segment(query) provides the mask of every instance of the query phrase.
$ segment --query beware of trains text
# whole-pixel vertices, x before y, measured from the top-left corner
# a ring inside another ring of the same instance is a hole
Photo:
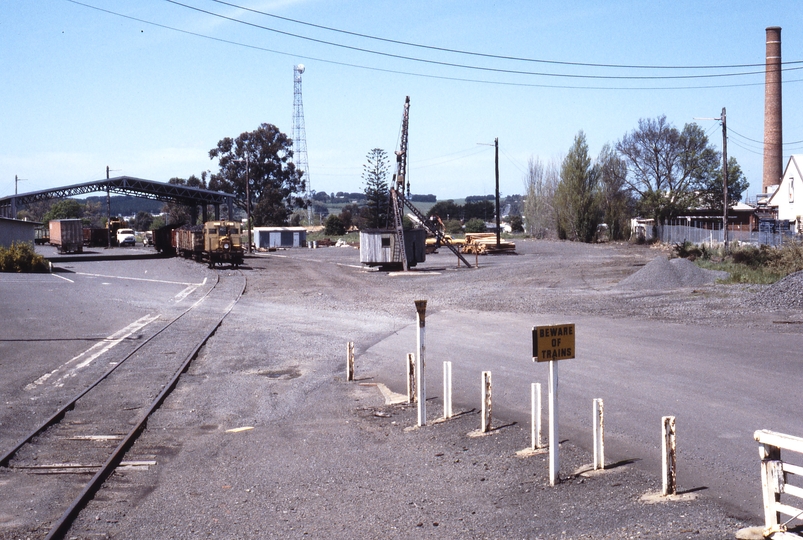
[[[533,338],[533,361],[542,362],[575,358],[575,324],[565,324],[563,325],[539,326],[532,328]]]

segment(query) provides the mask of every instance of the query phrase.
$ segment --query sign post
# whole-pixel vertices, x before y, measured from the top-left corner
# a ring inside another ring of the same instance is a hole
[[[533,327],[533,361],[549,363],[548,397],[549,409],[549,471],[550,485],[553,486],[559,482],[559,465],[558,446],[559,442],[558,425],[558,377],[557,360],[575,359],[575,324],[570,324]]]

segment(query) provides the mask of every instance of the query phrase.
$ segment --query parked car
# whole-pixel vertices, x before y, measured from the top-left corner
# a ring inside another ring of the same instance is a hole
[[[119,246],[134,246],[136,241],[135,238],[135,232],[131,229],[118,229],[117,234],[117,240]]]
[[[145,246],[152,246],[154,245],[153,236],[153,232],[151,231],[147,231],[144,233],[143,244]]]

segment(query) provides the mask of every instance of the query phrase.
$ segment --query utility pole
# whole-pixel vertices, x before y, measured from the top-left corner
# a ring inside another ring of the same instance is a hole
[[[499,178],[499,153],[498,136],[494,142],[495,148],[495,194],[496,216],[496,247],[499,249],[500,245],[501,225],[500,220],[500,201]]]
[[[723,158],[723,164],[722,168],[723,172],[723,233],[724,249],[727,254],[729,246],[728,221],[728,169],[727,146],[726,110],[723,106],[721,114],[721,120],[723,136],[723,150],[722,154]]]
[[[237,159],[232,161],[243,163],[243,161],[246,165],[246,206],[248,237],[248,253],[252,254],[252,240],[251,217],[250,183],[249,173],[250,165],[250,153],[245,152],[245,159]]]
[[[107,216],[107,249],[111,249],[111,225],[110,221],[111,217],[110,202],[110,191],[108,181],[110,178],[110,168],[107,164],[106,171],[106,177],[107,181],[106,190]]]
[[[729,243],[728,238],[728,222],[727,218],[728,214],[728,169],[727,146],[726,108],[723,106],[720,118],[707,118],[695,117],[696,120],[711,120],[718,121],[722,124],[723,148],[722,154],[723,160],[722,170],[723,176],[723,237],[723,243],[725,252],[727,252]]]
[[[15,175],[15,196],[18,195],[18,182],[21,181],[25,181],[28,179],[22,179]]]
[[[250,154],[246,153],[246,187],[247,209],[248,242],[248,253],[251,254],[252,252],[252,238],[251,215],[250,183],[249,172],[250,166]]]

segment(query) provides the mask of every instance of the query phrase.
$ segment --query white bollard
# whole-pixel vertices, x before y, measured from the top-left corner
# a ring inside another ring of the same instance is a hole
[[[354,381],[354,342],[347,342],[347,381]]]
[[[542,410],[541,383],[531,383],[531,431],[532,449],[535,450],[542,447],[542,427],[541,422]]]
[[[406,359],[406,368],[407,390],[407,403],[414,403],[416,399],[416,384],[415,380],[416,374],[416,368],[415,353],[408,353]]]
[[[491,429],[492,417],[492,399],[491,376],[491,371],[482,371],[482,404],[481,427],[481,432],[486,433]]]
[[[426,391],[424,374],[425,368],[425,321],[427,300],[416,300],[415,303],[417,314],[418,330],[417,339],[416,388],[416,396],[418,411],[418,426],[422,426],[426,425]]]
[[[443,415],[444,419],[449,419],[453,416],[452,405],[452,361],[445,361],[443,365],[444,370],[443,374],[444,396],[444,411]]]
[[[664,416],[662,420],[662,495],[673,495],[677,493],[676,478],[676,445],[675,416]]]
[[[594,470],[605,469],[604,450],[604,408],[603,399],[597,398],[593,400],[593,438]]]

